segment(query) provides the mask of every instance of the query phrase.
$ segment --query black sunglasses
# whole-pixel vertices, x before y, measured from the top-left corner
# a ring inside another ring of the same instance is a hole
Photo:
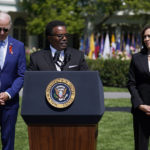
[[[8,32],[9,29],[5,28],[0,28],[0,32],[3,30],[5,33]]]
[[[65,34],[54,34],[49,36],[56,36],[60,39],[63,39],[64,37],[69,38],[70,36],[71,35],[67,33]]]

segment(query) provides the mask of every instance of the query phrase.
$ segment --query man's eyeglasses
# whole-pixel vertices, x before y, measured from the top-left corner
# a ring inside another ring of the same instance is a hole
[[[70,36],[71,35],[67,33],[65,34],[54,34],[49,36],[55,36],[59,38],[59,39],[63,39],[64,37],[69,38]]]
[[[0,28],[0,32],[3,30],[5,33],[8,32],[9,29],[5,28]]]

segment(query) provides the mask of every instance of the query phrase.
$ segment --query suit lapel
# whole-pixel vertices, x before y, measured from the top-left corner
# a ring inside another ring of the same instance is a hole
[[[50,70],[52,70],[56,71],[56,68],[54,63],[53,62],[52,53],[51,55],[51,51],[49,48],[48,50],[44,50],[43,57],[45,61],[48,65]]]
[[[142,64],[141,68],[142,66],[144,70],[146,73],[149,73],[148,58],[146,54],[142,54],[140,58],[140,63]]]
[[[63,70],[68,70],[68,66],[69,67],[71,63],[71,59],[70,59],[63,68]],[[66,53],[68,53],[72,59],[72,53],[69,51],[71,51],[68,47],[65,52]]]

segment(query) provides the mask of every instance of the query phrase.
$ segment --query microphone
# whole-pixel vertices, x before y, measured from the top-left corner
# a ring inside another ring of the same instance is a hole
[[[64,63],[61,67],[62,72],[64,67],[68,62],[69,62],[71,58],[71,54],[69,53],[65,53],[64,59]]]

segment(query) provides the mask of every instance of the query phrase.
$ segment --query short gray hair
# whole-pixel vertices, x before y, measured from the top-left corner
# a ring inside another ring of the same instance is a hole
[[[7,13],[5,12],[1,12],[0,10],[0,19],[4,19],[2,18],[7,17],[9,20],[9,28],[11,28],[12,22],[11,16]]]

